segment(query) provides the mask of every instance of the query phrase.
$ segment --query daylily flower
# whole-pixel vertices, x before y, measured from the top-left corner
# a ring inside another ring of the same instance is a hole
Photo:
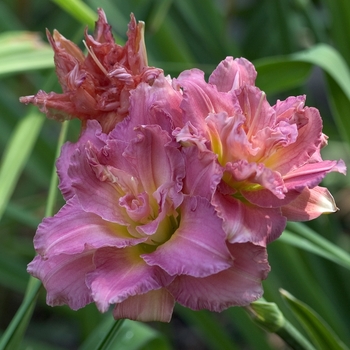
[[[262,296],[261,280],[267,277],[269,269],[265,247],[255,245],[249,242],[231,244],[227,241],[222,219],[218,215],[210,201],[222,176],[222,170],[211,151],[200,152],[197,148],[181,148],[168,131],[174,129],[174,121],[164,118],[162,104],[144,103],[142,112],[138,102],[154,98],[154,91],[173,89],[166,78],[161,78],[151,87],[144,82],[131,95],[130,116],[118,125],[108,134],[103,133],[97,121],[88,121],[87,126],[76,144],[65,143],[57,164],[61,189],[67,204],[53,217],[44,219],[37,231],[33,244],[38,254],[28,267],[28,272],[41,280],[47,291],[47,303],[52,306],[67,304],[74,310],[94,301],[101,312],[106,312],[111,304],[116,304],[113,313],[115,318],[126,318],[144,321],[170,321],[175,301],[194,310],[205,309],[220,311],[232,305],[246,305]],[[156,124],[142,124],[147,116],[152,121],[162,120],[164,128]]]
[[[114,40],[110,26],[102,9],[99,9],[94,36],[89,35],[86,30],[84,43],[88,52],[86,57],[78,46],[61,35],[58,31],[54,30],[53,36],[47,31],[48,39],[53,49],[57,75],[63,90],[62,95],[54,92],[47,93],[40,90],[36,95],[23,97],[19,100],[26,104],[31,103],[37,106],[50,118],[61,120],[76,118],[82,120],[84,128],[88,119],[97,119],[101,124],[104,132],[110,131],[115,125],[127,116],[129,105],[129,93],[141,82],[145,82],[151,85],[156,77],[161,73],[161,69],[148,66],[146,50],[144,40],[144,22],[136,23],[135,17],[131,15],[128,32],[128,40],[124,46],[117,45]]]
[[[78,309],[93,301],[102,313],[114,304],[113,317],[147,321],[170,321],[175,301],[194,310],[206,309],[220,311],[234,305],[246,305],[263,296],[261,281],[266,278],[270,268],[267,260],[266,245],[282,233],[287,220],[308,220],[337,209],[329,191],[319,185],[326,174],[332,171],[346,173],[343,161],[323,161],[319,150],[327,144],[327,138],[322,132],[322,121],[317,109],[304,106],[305,96],[291,97],[272,106],[267,102],[265,93],[255,86],[256,70],[248,60],[229,57],[220,63],[206,83],[204,73],[196,69],[183,72],[177,79],[165,77],[160,69],[148,67],[143,38],[143,27],[131,16],[127,44],[123,47],[116,45],[103,12],[100,9],[94,38],[86,33],[87,57],[72,43],[56,32],[48,36],[55,53],[57,72],[64,94],[40,92],[36,95],[22,98],[22,102],[35,104],[50,117],[61,119],[77,117],[83,121],[83,130],[77,143],[66,143],[57,162],[59,187],[67,204],[53,217],[43,219],[33,241],[38,254],[28,266],[28,272],[42,281],[47,291],[47,303],[52,306],[66,304],[73,309]]]
[[[320,149],[327,144],[327,138],[322,132],[322,121],[317,109],[304,106],[305,96],[290,97],[271,106],[266,99],[265,93],[255,86],[256,70],[248,60],[229,57],[222,61],[211,75],[207,84],[204,79],[204,73],[196,69],[183,72],[173,83],[174,87],[183,97],[180,106],[185,125],[176,129],[174,134],[184,147],[195,146],[201,151],[209,150],[217,155],[217,159],[223,170],[222,181],[218,186],[212,200],[218,214],[223,220],[223,226],[229,242],[252,242],[263,245],[277,238],[282,232],[285,226],[286,220],[310,220],[324,213],[337,211],[333,198],[327,189],[317,186],[328,172],[335,171],[345,174],[346,168],[343,161],[323,161],[320,154]]]

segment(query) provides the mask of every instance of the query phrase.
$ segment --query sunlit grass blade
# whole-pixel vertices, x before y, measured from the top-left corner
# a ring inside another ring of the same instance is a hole
[[[326,75],[332,79],[331,83],[329,86],[329,91],[333,105],[335,113],[334,112],[335,121],[338,127],[338,131],[349,144],[350,140],[350,119],[347,112],[350,108],[350,71],[345,61],[338,51],[330,46],[324,44],[320,44],[308,50],[291,55],[291,59],[295,61],[309,62],[322,68]],[[338,109],[336,103],[340,101],[338,97],[340,90],[343,95],[341,99],[342,104],[340,109]]]
[[[302,302],[297,299],[285,290],[280,289],[280,293],[286,302],[300,322],[310,337],[317,348],[321,350],[344,350],[348,349],[343,342],[340,341],[338,337],[325,321],[313,310],[309,306]]]
[[[294,236],[292,241],[290,235],[287,234],[287,238],[283,239],[283,233],[281,239],[288,240],[292,244],[306,250],[313,250],[313,252],[339,264],[340,265],[350,270],[350,254],[323,237],[305,225],[301,223],[293,222],[289,222],[287,226],[288,230],[292,231],[298,235],[302,241],[299,240]],[[306,244],[305,240],[308,242]]]
[[[11,139],[6,148],[1,162],[0,173],[0,220],[10,197],[17,183],[17,181],[28,158],[31,152],[45,119],[43,115],[37,112],[30,112],[27,116],[20,121],[12,135]]]
[[[128,350],[149,349],[166,350],[171,349],[165,337],[155,330],[148,326],[142,323],[128,320],[114,320],[110,314],[107,314],[105,319],[86,340],[78,350],[88,350],[92,349],[101,350],[112,350],[116,349],[121,350]]]
[[[308,239],[300,237],[300,236],[287,230],[285,230],[279,239],[280,242],[283,242],[320,256],[324,258],[334,262],[337,264],[350,269],[350,255],[347,259],[345,251],[340,254],[344,257],[339,259],[339,254],[329,251],[329,247],[334,244],[330,242],[321,237],[322,241],[323,239],[327,245],[328,249],[324,249],[323,247]],[[341,249],[334,245],[337,251]]]
[[[318,66],[325,72],[327,79],[329,91],[329,96],[335,119],[340,135],[350,143],[350,118],[348,118],[348,112],[350,108],[350,71],[340,53],[330,46],[325,44],[319,44],[307,50],[289,55],[261,59],[254,62],[258,73],[256,85],[267,93],[273,93],[299,86],[305,82],[311,70],[312,66]]]
[[[3,335],[0,344],[0,350],[9,350],[16,349],[21,342],[29,321],[36,302],[36,297],[39,291],[41,285],[40,281],[32,277],[30,277],[27,289],[22,304]],[[49,191],[48,200],[45,213],[45,216],[51,216],[53,211],[55,196],[57,192],[57,176],[55,166],[52,172],[52,176]],[[62,124],[62,126],[57,145],[56,154],[56,158],[57,158],[66,137],[69,122],[67,121]]]
[[[91,9],[87,4],[80,0],[51,0],[55,3],[68,13],[74,18],[83,24],[88,25],[90,29],[94,29],[95,22],[97,19],[97,12]]]
[[[32,70],[50,68],[54,66],[52,49],[46,43],[42,42],[37,34],[28,32],[8,32],[0,35],[0,45],[1,49],[0,54],[0,77],[20,72],[26,72]]]

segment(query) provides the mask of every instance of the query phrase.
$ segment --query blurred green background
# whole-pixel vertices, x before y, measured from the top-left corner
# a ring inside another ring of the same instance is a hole
[[[2,159],[0,175],[0,334],[4,332],[21,304],[29,278],[25,267],[34,255],[32,240],[37,226],[44,216],[57,142],[61,126],[58,122],[47,119],[33,108],[21,105],[17,99],[21,96],[35,94],[39,89],[61,92],[53,68],[52,53],[45,36],[45,28],[57,30],[82,48],[83,31],[88,23],[90,33],[94,32],[92,19],[98,6],[104,9],[119,44],[125,42],[130,13],[134,13],[137,20],[146,21],[145,36],[150,65],[163,68],[166,74],[176,77],[182,70],[196,67],[204,70],[207,76],[225,56],[244,57],[255,63],[258,73],[257,86],[266,92],[271,104],[290,95],[307,94],[307,105],[318,108],[324,121],[324,132],[331,138],[323,153],[325,159],[344,159],[349,165],[350,115],[350,2],[329,0],[248,0],[87,0],[83,2],[87,7],[86,14],[73,8],[77,1],[0,0],[0,155]],[[346,344],[350,344],[350,319],[349,314],[350,296],[349,270],[350,232],[350,197],[349,178],[331,173],[323,182],[333,193],[340,211],[334,214],[321,217],[305,226],[289,225],[288,232],[268,247],[271,272],[264,284],[266,300],[276,302],[287,318],[304,334],[304,330],[280,296],[279,288],[285,289],[317,311]],[[287,349],[285,343],[276,335],[267,333],[255,326],[242,308],[232,308],[218,315],[205,311],[194,312],[177,306],[171,324],[151,323],[151,329],[132,323],[125,323],[119,335],[119,345],[114,349]],[[99,314],[93,304],[75,313],[67,307],[50,308],[45,303],[45,290],[41,291],[20,349],[79,349],[94,349],[89,344],[99,325],[110,325],[112,316]],[[80,124],[74,121],[69,124],[68,139],[76,140]],[[328,241],[314,240],[308,236],[305,227],[311,228]],[[58,195],[54,213],[64,202]],[[334,246],[341,247],[344,251],[333,250]]]

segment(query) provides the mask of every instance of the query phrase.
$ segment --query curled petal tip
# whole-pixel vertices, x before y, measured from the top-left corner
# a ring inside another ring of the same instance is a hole
[[[28,96],[24,96],[19,98],[19,101],[22,103],[26,104],[26,105],[33,102],[35,96],[34,95],[30,95]]]

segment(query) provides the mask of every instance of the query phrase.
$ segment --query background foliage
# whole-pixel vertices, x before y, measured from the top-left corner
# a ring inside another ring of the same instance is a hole
[[[32,241],[36,228],[42,217],[56,211],[62,204],[61,196],[50,197],[49,202],[55,207],[47,209],[48,194],[61,126],[58,122],[48,120],[35,109],[20,105],[19,96],[34,94],[40,89],[60,91],[53,67],[52,54],[45,37],[45,28],[58,31],[81,46],[85,24],[92,33],[97,7],[103,7],[119,44],[125,41],[130,12],[134,12],[136,19],[146,21],[146,42],[150,64],[164,69],[166,73],[176,77],[181,70],[197,67],[209,74],[225,56],[244,57],[254,62],[258,71],[257,86],[266,92],[271,104],[290,95],[307,94],[307,105],[319,108],[324,121],[324,132],[331,138],[323,154],[325,159],[344,159],[349,166],[350,112],[350,2],[327,0],[253,0],[247,1],[231,0],[89,0],[81,1],[0,0],[0,170],[0,332],[5,332],[21,304],[24,311],[19,315],[10,338],[0,341],[0,349],[78,349],[233,349],[285,349],[286,345],[276,334],[265,332],[254,324],[243,308],[232,308],[220,314],[195,312],[178,306],[171,324],[154,323],[147,325],[126,321],[118,332],[110,314],[100,315],[93,304],[76,312],[64,307],[49,308],[45,303],[45,292],[32,280],[27,290],[24,309],[22,302],[29,279],[25,267],[34,255]],[[276,303],[287,319],[319,349],[330,349],[326,343],[316,341],[310,332],[311,326],[304,328],[298,317],[306,311],[290,301],[285,303],[279,291],[282,287],[317,312],[316,320],[322,318],[335,333],[336,344],[350,344],[349,321],[350,287],[349,280],[350,258],[350,197],[349,178],[331,173],[323,182],[333,194],[340,209],[338,213],[322,217],[307,224],[290,224],[281,238],[269,246],[269,259],[272,270],[264,284],[266,300]],[[70,122],[67,139],[75,140],[79,129],[78,123]]]

